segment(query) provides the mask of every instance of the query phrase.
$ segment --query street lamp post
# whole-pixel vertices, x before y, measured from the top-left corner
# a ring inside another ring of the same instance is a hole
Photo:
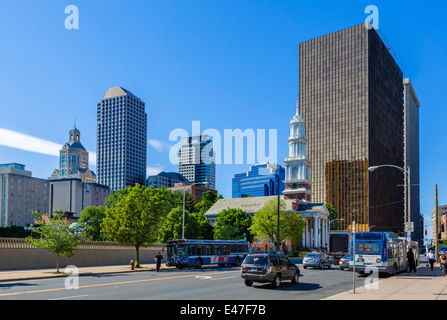
[[[380,165],[376,166],[372,166],[367,169],[371,172],[381,167],[392,167],[400,170],[406,174],[407,176],[407,203],[405,217],[405,222],[411,222],[411,190],[410,185],[411,187],[410,180],[410,169],[408,166],[407,169],[398,166],[392,165]]]
[[[186,190],[190,188],[195,185],[200,184],[208,185],[208,182],[197,182],[192,184],[191,184],[188,186],[184,186],[183,195],[183,213],[182,230],[182,237],[183,241],[185,239],[184,235],[185,227],[185,198]]]
[[[278,191],[277,198],[277,237],[277,251],[280,251],[280,190],[279,186],[280,182],[279,174],[275,176],[278,178],[277,191]]]

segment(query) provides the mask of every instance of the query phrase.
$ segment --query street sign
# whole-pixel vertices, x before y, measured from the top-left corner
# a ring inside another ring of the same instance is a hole
[[[408,222],[406,223],[405,224],[405,232],[409,233],[414,232],[414,223],[412,222]]]

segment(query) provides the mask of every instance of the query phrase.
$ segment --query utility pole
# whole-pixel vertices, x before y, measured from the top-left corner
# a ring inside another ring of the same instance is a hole
[[[438,208],[438,197],[437,184],[435,184],[435,251],[436,263],[440,262],[439,261],[439,241],[438,237],[439,227],[439,218],[438,213],[439,215]]]

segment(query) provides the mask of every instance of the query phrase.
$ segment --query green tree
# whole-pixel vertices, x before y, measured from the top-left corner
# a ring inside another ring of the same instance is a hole
[[[202,194],[202,198],[200,202],[198,202],[195,206],[199,211],[200,213],[204,214],[220,199],[222,199],[222,195],[218,195],[215,193],[210,191],[206,191],[206,192]]]
[[[159,238],[162,243],[166,243],[166,241],[176,239],[182,239],[183,219],[183,208],[180,206],[172,209],[170,213],[167,215],[166,219],[163,224],[161,233],[161,237]],[[185,210],[185,232],[184,234],[186,239],[196,239],[200,238],[200,225],[194,213],[192,215],[189,211]]]
[[[243,239],[244,232],[248,241],[251,242],[253,239],[250,229],[252,222],[251,216],[240,209],[229,208],[221,211],[218,214],[216,222],[214,229],[214,239],[219,240],[239,240]]]
[[[325,204],[325,205],[329,212],[329,216],[328,218],[331,229],[332,230],[338,230],[340,229],[340,225],[338,220],[336,220],[338,216],[338,214],[336,211],[335,207],[331,204]]]
[[[107,233],[106,234],[101,226],[102,221],[105,217],[105,207],[101,206],[91,206],[84,209],[80,214],[80,218],[79,223],[83,229],[82,234],[87,240],[96,241],[108,241],[112,240],[110,236]]]
[[[81,239],[81,238],[77,231],[77,224],[67,220],[66,219],[63,212],[58,212],[52,216],[48,214],[42,216],[36,212],[31,213],[36,217],[35,222],[40,227],[31,226],[31,230],[37,235],[37,239],[30,236],[28,236],[25,241],[34,247],[41,248],[57,256],[57,270],[55,271],[59,273],[59,262],[60,256],[65,256],[69,257],[73,256],[76,252]]]
[[[278,203],[276,198],[265,203],[263,207],[254,214],[252,225],[250,229],[253,235],[260,238],[261,237],[267,236],[271,241],[276,243],[278,237],[277,233],[278,227]],[[301,215],[297,214],[294,212],[289,212],[285,211],[286,205],[285,200],[280,200],[279,224],[280,238],[284,239],[288,237],[291,241],[296,242],[301,241],[303,230],[305,226],[305,222]]]
[[[199,239],[212,240],[214,237],[214,229],[213,227],[206,218],[204,214],[200,213],[192,213],[192,214],[196,219],[199,225],[200,234],[198,238]]]
[[[150,188],[136,184],[134,187],[128,186],[126,191],[121,193],[113,208],[106,208],[105,217],[101,225],[104,229],[114,240],[124,244],[134,245],[136,253],[135,267],[139,267],[139,251],[140,247],[145,247],[156,240],[161,227],[163,214],[163,199],[162,192],[157,189]]]

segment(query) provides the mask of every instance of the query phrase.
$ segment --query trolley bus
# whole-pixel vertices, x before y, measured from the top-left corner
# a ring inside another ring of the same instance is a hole
[[[171,240],[167,241],[167,266],[174,266],[178,268],[189,267],[194,267],[199,268],[203,265],[220,265],[229,264],[240,265],[248,253],[248,242],[240,240],[197,240],[185,239],[183,240]]]
[[[353,271],[354,263],[354,253],[355,255],[355,271],[359,273],[376,270],[380,273],[391,275],[407,270],[408,266],[407,251],[410,246],[413,250],[416,264],[419,265],[419,249],[416,241],[407,242],[406,238],[399,238],[394,232],[357,232],[351,240],[349,269]],[[355,251],[354,248],[354,240],[355,242]]]

